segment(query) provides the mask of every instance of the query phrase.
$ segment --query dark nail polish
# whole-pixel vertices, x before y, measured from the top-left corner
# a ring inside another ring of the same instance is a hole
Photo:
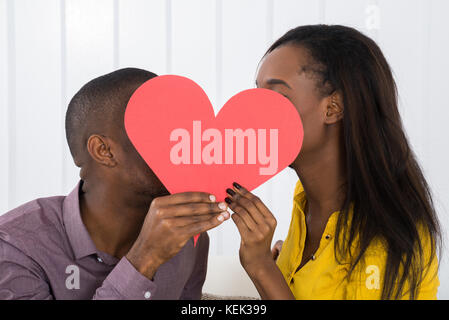
[[[238,183],[234,182],[233,181],[233,186],[237,188],[237,189],[241,189],[242,188]]]
[[[227,189],[226,190],[226,191],[229,195],[234,196],[236,194],[235,191],[229,188]]]
[[[226,203],[231,204],[232,202],[232,200],[230,198],[226,197],[225,200]]]

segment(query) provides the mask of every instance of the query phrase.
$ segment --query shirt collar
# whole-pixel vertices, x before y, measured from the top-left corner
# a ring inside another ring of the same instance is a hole
[[[294,194],[294,204],[295,204],[297,209],[299,209],[295,211],[298,212],[298,211],[304,215],[304,211],[306,200],[307,200],[304,188],[300,180],[298,178],[298,180],[295,187]],[[328,224],[330,225],[334,225],[338,216],[340,212],[341,211],[334,211],[329,218],[329,220]],[[349,226],[350,224],[352,219],[354,208],[354,204],[352,201],[349,206],[349,218],[347,222]]]
[[[294,203],[302,210],[303,210],[306,198],[305,192],[302,184],[300,180],[298,178],[298,180],[295,187],[294,194]]]
[[[82,185],[82,180],[80,180],[77,185],[63,201],[63,221],[66,231],[68,237],[75,256],[77,260],[92,254],[98,254],[96,247],[91,238],[82,220],[81,215],[79,201],[79,192]]]

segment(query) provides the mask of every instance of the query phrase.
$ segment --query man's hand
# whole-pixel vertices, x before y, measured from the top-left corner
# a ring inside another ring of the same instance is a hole
[[[228,206],[223,202],[217,203],[214,196],[207,193],[199,192],[186,192],[155,198],[152,202],[138,238],[126,256],[131,263],[137,270],[148,278],[152,279],[158,267],[178,253],[192,236],[206,231],[219,225],[225,220],[229,219],[229,214],[226,210]]]

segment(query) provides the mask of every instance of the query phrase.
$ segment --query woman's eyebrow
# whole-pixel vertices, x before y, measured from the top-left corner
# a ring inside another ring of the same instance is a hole
[[[290,89],[292,88],[284,81],[280,79],[271,78],[266,81],[266,84],[271,85],[283,85]],[[259,87],[257,80],[255,81],[256,87]]]

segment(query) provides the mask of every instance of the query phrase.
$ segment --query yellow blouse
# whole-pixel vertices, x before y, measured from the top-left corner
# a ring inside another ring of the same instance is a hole
[[[287,237],[277,260],[277,264],[296,299],[380,299],[382,290],[384,268],[387,254],[385,248],[380,241],[373,241],[368,248],[353,272],[349,281],[345,279],[348,271],[348,264],[344,263],[340,264],[336,261],[334,253],[334,234],[338,215],[338,211],[331,215],[324,230],[318,249],[313,256],[300,270],[296,271],[301,262],[306,236],[306,227],[304,211],[306,197],[301,183],[298,179],[294,194],[292,218]],[[439,286],[438,273],[438,261],[436,256],[431,258],[431,263],[426,265],[418,294],[418,299],[436,299],[437,291]],[[430,239],[422,241],[423,253],[430,252]],[[406,293],[401,298],[408,299],[410,294]]]

